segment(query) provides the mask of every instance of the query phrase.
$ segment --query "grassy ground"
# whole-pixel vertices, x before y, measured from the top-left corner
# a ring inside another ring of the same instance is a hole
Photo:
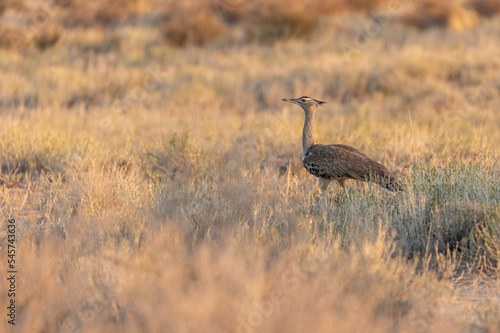
[[[307,38],[272,41],[225,39],[203,46],[172,47],[165,40],[165,27],[128,23],[101,26],[69,25],[61,28],[58,42],[42,51],[35,47],[0,49],[0,144],[1,182],[0,207],[4,221],[0,230],[0,252],[4,268],[7,260],[7,219],[16,219],[17,332],[97,332],[101,331],[194,332],[328,332],[441,332],[447,329],[468,332],[494,332],[500,329],[499,277],[500,241],[500,166],[497,161],[500,138],[500,46],[496,42],[500,28],[500,18],[494,17],[469,24],[419,30],[395,18],[375,31],[359,32],[379,20],[346,12],[338,16],[324,17]],[[300,166],[303,111],[280,98],[307,95],[329,102],[317,112],[317,137],[321,142],[351,144],[391,168],[408,188],[394,199],[374,185],[348,182],[348,199],[339,188],[331,185],[325,205],[315,179]],[[7,283],[0,283],[0,304],[8,306]],[[5,316],[0,322],[0,331],[12,330]]]

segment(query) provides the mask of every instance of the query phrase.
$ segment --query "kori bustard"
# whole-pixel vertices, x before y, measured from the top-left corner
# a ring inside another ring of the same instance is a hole
[[[371,181],[390,191],[403,191],[402,186],[386,167],[370,158],[355,148],[342,144],[324,145],[317,142],[314,136],[314,119],[316,110],[319,105],[327,103],[305,96],[294,99],[292,98],[282,98],[283,101],[290,102],[298,105],[305,111],[305,119],[302,138],[303,154],[302,162],[307,171],[318,178],[323,195],[324,196],[329,183],[335,179],[347,195],[345,184],[346,180],[351,179],[362,181]]]

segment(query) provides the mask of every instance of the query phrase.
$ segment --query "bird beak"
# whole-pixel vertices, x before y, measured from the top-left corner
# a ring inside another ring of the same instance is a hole
[[[282,101],[288,102],[295,103],[295,99],[291,98],[282,98]]]

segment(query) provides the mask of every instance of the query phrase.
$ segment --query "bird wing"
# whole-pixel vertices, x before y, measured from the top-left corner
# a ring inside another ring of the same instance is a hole
[[[384,178],[391,177],[388,169],[370,158],[356,149],[352,147],[344,145],[315,145],[310,148],[303,157],[303,165],[310,173],[317,177],[333,179],[352,179],[366,181],[373,177],[382,177]]]

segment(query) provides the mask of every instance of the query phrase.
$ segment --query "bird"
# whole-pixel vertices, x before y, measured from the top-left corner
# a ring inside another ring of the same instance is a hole
[[[399,191],[403,191],[403,186],[395,176],[383,165],[377,162],[357,149],[347,145],[339,144],[324,145],[319,143],[315,138],[314,133],[314,126],[315,114],[318,106],[327,103],[307,96],[303,96],[298,98],[283,98],[282,101],[293,103],[301,107],[305,113],[305,118],[302,136],[302,144],[303,152],[302,163],[307,171],[318,179],[323,196],[326,199],[325,193],[329,184],[335,180],[342,188],[347,197],[349,197],[347,193],[345,185],[347,180],[351,179],[359,181],[374,182],[383,188],[393,192]]]

